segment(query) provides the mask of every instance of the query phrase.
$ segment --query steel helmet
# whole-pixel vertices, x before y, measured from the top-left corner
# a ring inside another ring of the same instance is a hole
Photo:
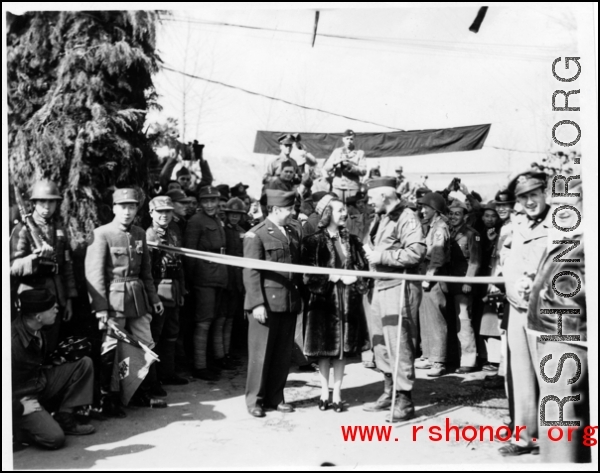
[[[242,213],[246,213],[246,207],[244,203],[241,199],[240,199],[236,197],[232,198],[227,202],[226,207],[224,211],[229,213],[234,212]]]
[[[420,204],[429,206],[438,212],[442,214],[446,212],[446,204],[445,200],[443,196],[436,192],[429,192],[422,196],[418,201]]]
[[[62,198],[59,192],[58,186],[53,182],[49,180],[42,180],[37,182],[32,186],[30,200],[61,200]]]

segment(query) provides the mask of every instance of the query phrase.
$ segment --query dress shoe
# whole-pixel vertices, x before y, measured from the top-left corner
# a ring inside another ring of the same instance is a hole
[[[435,361],[430,369],[429,369],[427,373],[426,373],[428,377],[440,377],[446,374],[447,372],[444,363],[436,362]]]
[[[364,361],[363,364],[364,367],[368,369],[374,369],[376,368],[376,364],[372,361]]]
[[[329,407],[329,401],[327,400],[319,399],[318,404],[318,406],[319,410],[324,411],[328,409]]]
[[[388,415],[386,419],[387,422],[400,422],[405,421],[411,419],[415,417],[414,405],[411,398],[411,391],[397,391],[396,402],[393,412]]]
[[[344,405],[343,401],[341,401],[337,403],[332,403],[332,407],[335,412],[338,413],[342,412],[344,409]]]
[[[432,367],[433,363],[427,359],[425,358],[421,358],[417,360],[416,359],[414,364],[415,368],[420,369],[428,369]]]
[[[456,369],[455,373],[460,374],[466,374],[478,371],[478,368],[476,367],[472,367],[462,366],[457,369]]]
[[[194,378],[202,379],[204,380],[211,381],[215,381],[219,380],[219,375],[212,371],[207,368],[204,368],[200,369],[195,369],[192,374]]]
[[[258,406],[251,409],[249,409],[249,413],[253,416],[258,418],[265,417],[266,415],[262,407]]]
[[[189,384],[189,380],[186,378],[177,375],[173,375],[162,379],[161,380],[162,385],[185,385]]]
[[[486,363],[482,368],[483,371],[492,372],[497,372],[499,368],[500,367],[496,364],[490,363]]]
[[[278,412],[289,413],[294,412],[294,409],[292,405],[287,403],[286,403],[283,402],[278,405],[277,405],[276,409]]]
[[[520,446],[514,443],[510,443],[498,449],[498,452],[503,456],[518,456],[523,454],[527,454],[531,453],[533,455],[539,455],[539,446],[535,445],[527,446]]]

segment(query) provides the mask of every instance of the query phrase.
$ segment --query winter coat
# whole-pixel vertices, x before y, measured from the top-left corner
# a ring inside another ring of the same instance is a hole
[[[305,274],[304,282],[310,292],[307,315],[304,348],[304,355],[315,357],[342,357],[344,353],[360,352],[369,349],[367,326],[363,304],[363,295],[368,292],[369,281],[360,277],[354,284],[346,286],[341,280],[336,283],[329,281],[329,276],[323,275]],[[303,240],[302,255],[302,265],[335,268],[336,256],[335,244],[326,230],[322,229]],[[368,270],[368,263],[363,248],[357,237],[342,231],[340,238],[346,250],[346,262],[343,269]]]

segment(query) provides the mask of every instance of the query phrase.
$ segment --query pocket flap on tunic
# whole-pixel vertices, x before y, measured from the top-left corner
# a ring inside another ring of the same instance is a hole
[[[111,247],[110,249],[112,254],[113,253],[116,256],[122,256],[127,254],[127,248],[125,247]]]
[[[283,250],[284,248],[283,243],[278,241],[274,242],[265,242],[264,245],[265,249],[268,250],[272,250],[279,249]]]

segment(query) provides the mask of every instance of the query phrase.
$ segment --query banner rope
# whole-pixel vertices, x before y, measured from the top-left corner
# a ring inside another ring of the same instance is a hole
[[[307,274],[333,275],[363,277],[378,279],[393,279],[413,281],[423,281],[470,284],[504,284],[504,278],[496,276],[469,277],[407,274],[392,272],[364,271],[326,268],[275,262],[239,257],[164,245],[153,242],[147,242],[149,247],[211,262],[225,265],[257,270],[294,273]]]

